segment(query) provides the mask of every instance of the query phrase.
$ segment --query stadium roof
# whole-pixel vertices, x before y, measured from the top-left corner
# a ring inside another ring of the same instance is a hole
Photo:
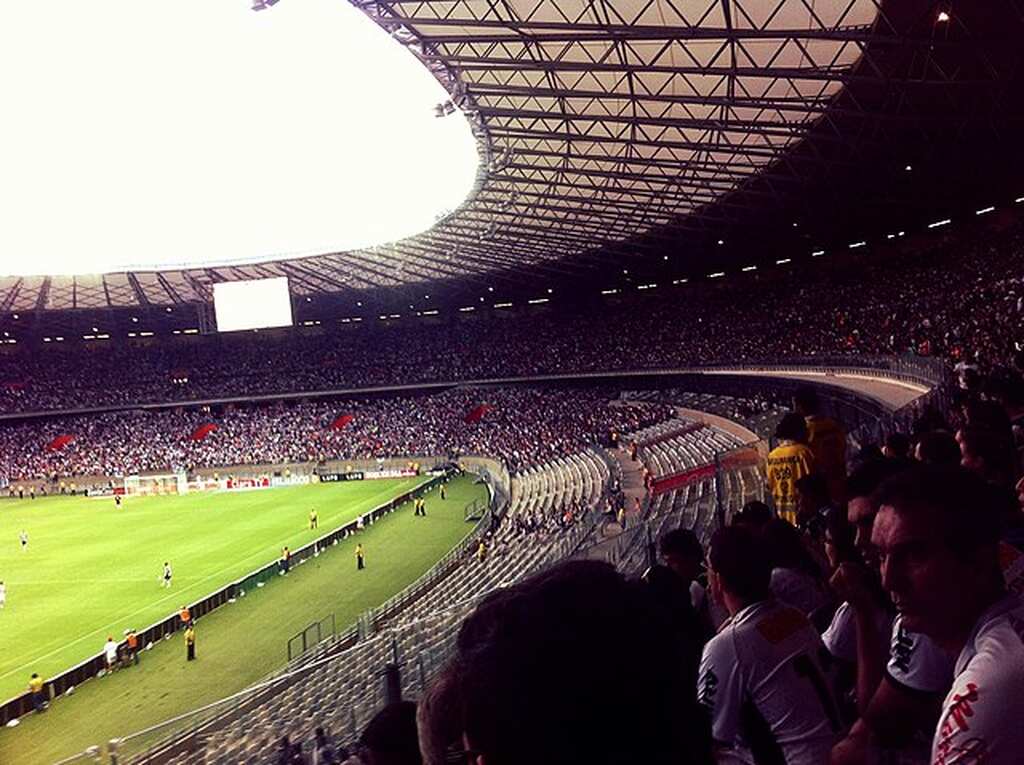
[[[0,279],[0,312],[209,302],[212,281],[287,275],[297,294],[375,292],[382,288],[404,297],[457,284],[478,295],[482,285],[501,284],[509,290],[539,279],[600,279],[624,266],[653,270],[672,257],[672,267],[704,272],[783,247],[807,250],[862,223],[876,225],[891,214],[921,215],[981,187],[973,157],[996,153],[1007,175],[1021,163],[1003,150],[1013,138],[1005,127],[1019,119],[1020,11],[1012,0],[995,1],[982,10],[923,0],[840,0],[825,3],[806,0],[622,0],[595,3],[579,0],[395,0],[353,3],[422,59],[448,88],[452,102],[472,118],[485,149],[486,175],[473,199],[428,232],[389,246],[251,266],[66,278]],[[981,190],[995,193],[1004,181],[990,173]],[[911,179],[893,183],[906,166],[917,165]],[[942,159],[949,146],[962,148],[963,157]],[[952,10],[948,22],[937,17],[944,7]]]

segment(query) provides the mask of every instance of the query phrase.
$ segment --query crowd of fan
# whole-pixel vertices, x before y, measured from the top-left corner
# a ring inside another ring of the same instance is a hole
[[[743,279],[670,287],[625,297],[621,303],[569,314],[522,316],[512,320],[466,320],[438,326],[373,326],[370,321],[313,336],[296,331],[284,337],[196,338],[187,346],[165,345],[134,349],[96,346],[76,351],[53,344],[0,356],[0,411],[25,411],[339,389],[368,386],[557,373],[653,368],[722,362],[775,361],[786,357],[832,354],[913,354],[1004,363],[1024,339],[1024,237],[1018,227],[920,252],[870,256],[835,255],[806,266],[744,275]]]
[[[765,503],[751,503],[712,536],[705,549],[691,530],[675,528],[660,539],[660,559],[636,582],[595,561],[568,562],[488,597],[462,625],[452,661],[418,705],[420,751],[409,762],[525,763],[764,763],[794,765],[869,765],[897,763],[1016,765],[1024,756],[1024,730],[1017,721],[1024,666],[1024,486],[1021,474],[1024,378],[1004,368],[992,377],[968,379],[958,407],[945,417],[924,413],[910,434],[892,434],[884,444],[863,448],[834,481],[827,467],[843,447],[831,437],[843,427],[819,413],[813,394],[799,392],[794,411],[780,423],[775,465],[808,467],[786,487],[773,482],[774,505],[794,503],[791,522]]]
[[[431,396],[312,402],[231,408],[217,414],[200,410],[137,410],[29,421],[0,429],[0,474],[13,480],[62,478],[76,476],[116,476],[218,467],[418,456],[481,454],[501,458],[512,473],[577,451],[588,444],[607,441],[611,431],[631,430],[670,415],[670,408],[663,405],[615,406],[602,391],[563,391],[519,388],[497,389],[460,388]],[[191,436],[205,424],[214,424],[218,427],[199,441]],[[75,437],[61,449],[51,450],[50,446],[61,434]],[[331,426],[339,417],[351,414],[351,420],[338,429]],[[477,421],[466,421],[475,410],[482,417]]]

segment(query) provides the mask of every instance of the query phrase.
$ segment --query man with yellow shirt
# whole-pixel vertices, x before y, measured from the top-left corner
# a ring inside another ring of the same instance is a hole
[[[36,712],[41,712],[46,708],[47,702],[47,696],[44,690],[45,682],[37,673],[32,673],[29,683],[29,690],[32,696],[32,700],[33,706]]]
[[[795,525],[797,506],[796,481],[812,472],[815,467],[814,455],[807,443],[807,427],[803,416],[797,413],[789,413],[783,417],[776,429],[775,434],[778,444],[769,454],[767,460],[768,485],[772,495],[776,512],[782,518]]]
[[[840,503],[844,501],[846,470],[846,432],[838,422],[819,413],[819,403],[816,391],[809,387],[800,387],[794,395],[794,409],[805,418],[808,434],[807,443],[814,455],[817,470],[827,481],[831,502]]]

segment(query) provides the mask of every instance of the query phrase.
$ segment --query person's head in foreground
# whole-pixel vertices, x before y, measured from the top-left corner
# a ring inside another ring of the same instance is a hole
[[[408,701],[392,703],[380,710],[370,721],[360,737],[360,761],[366,765],[421,765],[422,759],[420,754],[417,730],[417,711],[415,703]]]
[[[874,498],[878,509],[871,540],[878,553],[883,584],[903,618],[906,629],[927,634],[942,646],[953,648],[963,644],[980,614],[1004,594],[1004,580],[999,565],[998,544],[1011,497],[966,469],[914,468],[885,481]]]
[[[710,540],[707,559],[708,580],[709,590],[713,599],[728,610],[730,614],[734,614],[751,604],[766,600],[770,597],[770,585],[772,569],[772,561],[765,541],[748,528],[736,525],[719,529]]]
[[[455,656],[442,678],[444,705],[438,704],[439,728],[459,724],[466,762],[475,765],[608,765],[705,763],[709,735],[696,707],[694,686],[686,681],[680,636],[673,630],[671,621],[641,585],[626,580],[608,564],[592,561],[577,561],[560,564],[511,588],[498,591],[481,603],[461,627]],[[420,724],[433,729],[432,715],[423,715]]]

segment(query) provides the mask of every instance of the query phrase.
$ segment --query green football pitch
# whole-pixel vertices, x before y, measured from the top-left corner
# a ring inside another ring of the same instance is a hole
[[[283,544],[295,549],[423,482],[420,478],[326,484],[249,492],[127,499],[119,509],[112,499],[53,498],[0,502],[0,577],[7,585],[7,604],[0,614],[0,699],[21,693],[32,671],[48,678],[101,651],[108,634],[119,640],[125,627],[140,629],[176,612],[180,605],[198,599],[276,559]],[[82,684],[75,695],[58,701],[44,714],[27,716],[17,728],[0,732],[0,762],[46,762],[166,719],[246,687],[286,663],[286,640],[311,622],[333,613],[341,631],[360,614],[410,584],[472,529],[463,516],[464,505],[487,494],[468,477],[454,480],[443,503],[435,491],[428,496],[428,518],[415,518],[410,507],[389,515],[360,534],[367,556],[367,570],[355,571],[351,538],[245,598],[203,617],[197,625],[199,661],[185,665],[180,634],[145,653],[140,666]],[[175,573],[171,590],[160,587],[163,561],[171,561]],[[319,511],[319,531],[308,530],[308,513],[313,506]],[[22,528],[30,535],[27,550],[22,551],[18,536]]]

